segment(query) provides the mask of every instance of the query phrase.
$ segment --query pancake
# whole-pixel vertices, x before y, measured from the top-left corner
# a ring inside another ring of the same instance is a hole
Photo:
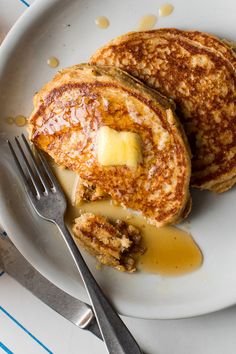
[[[139,212],[152,223],[158,226],[178,222],[191,208],[189,193],[189,181],[191,172],[189,147],[183,129],[174,113],[174,103],[163,96],[134,79],[119,69],[112,67],[99,67],[86,64],[80,64],[66,69],[58,73],[53,80],[44,86],[35,97],[34,102],[35,107],[29,120],[30,138],[38,147],[48,153],[58,165],[65,167],[78,173],[82,179],[92,185],[97,187],[123,207],[132,209]],[[126,165],[104,166],[98,162],[97,149],[97,138],[99,129],[105,126],[120,131],[136,133],[140,137],[142,148],[142,160],[135,169]]]
[[[126,34],[115,39],[99,50],[91,58],[91,63],[101,65],[113,65],[121,68],[163,94],[173,99],[177,107],[177,113],[183,125],[190,143],[192,154],[192,173],[191,184],[195,187],[220,192],[227,190],[236,182],[236,93],[235,89],[236,79],[236,56],[231,47],[217,38],[209,34],[195,31],[183,31],[175,29],[159,29],[145,32],[135,32]]]
[[[76,243],[86,249],[91,255],[95,256],[100,263],[107,266],[110,266],[120,271],[132,273],[136,271],[136,266],[137,256],[143,254],[146,249],[141,245],[142,237],[139,229],[132,225],[130,225],[123,221],[117,219],[113,224],[106,218],[102,216],[89,213],[86,213],[75,219],[72,227],[74,239]]]

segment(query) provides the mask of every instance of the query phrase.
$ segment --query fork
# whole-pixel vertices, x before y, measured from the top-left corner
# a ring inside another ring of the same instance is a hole
[[[26,174],[12,144],[9,140],[7,141],[12,155],[24,183],[25,190],[34,209],[38,215],[44,219],[53,223],[57,226],[69,250],[82,279],[87,292],[105,344],[107,349],[110,354],[141,354],[142,352],[137,343],[99,286],[91,273],[84,260],[64,221],[64,217],[67,206],[67,202],[63,191],[56,178],[52,172],[42,152],[35,148],[35,155],[33,152],[24,134],[21,137],[25,147],[23,148],[19,138],[15,136],[15,142],[25,166]]]

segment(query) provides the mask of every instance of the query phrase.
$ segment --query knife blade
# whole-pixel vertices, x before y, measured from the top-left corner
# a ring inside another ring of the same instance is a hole
[[[39,299],[59,314],[74,324],[81,329],[90,331],[100,339],[102,340],[102,336],[94,315],[91,307],[87,304],[73,297],[54,285],[37,271],[22,255],[6,235],[5,236],[0,234],[0,269],[3,269],[19,283],[27,289]]]

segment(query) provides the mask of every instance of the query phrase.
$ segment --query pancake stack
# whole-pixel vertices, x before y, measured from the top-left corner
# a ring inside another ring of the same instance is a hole
[[[80,175],[83,187],[80,196],[86,195],[86,200],[94,200],[109,196],[121,206],[137,211],[151,223],[158,226],[177,223],[187,216],[191,209],[191,200],[189,192],[190,176],[192,186],[218,192],[222,192],[232,187],[236,180],[236,56],[231,47],[217,38],[206,33],[185,31],[174,29],[160,29],[146,32],[131,32],[115,39],[99,50],[91,57],[90,64],[75,65],[60,72],[36,94],[34,101],[34,110],[30,118],[30,138],[38,147],[46,152],[60,165],[76,172]],[[105,126],[112,134],[132,132],[140,140],[142,155],[135,168],[126,164],[100,164],[98,158],[98,140],[99,130]]]

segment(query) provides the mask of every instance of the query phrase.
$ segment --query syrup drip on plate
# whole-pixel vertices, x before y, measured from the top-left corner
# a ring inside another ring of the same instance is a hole
[[[14,124],[14,117],[9,116],[9,118],[8,116],[5,120],[6,123],[10,125]]]
[[[26,125],[27,123],[27,118],[25,116],[21,115],[18,115],[15,117],[10,116],[5,119],[5,121],[8,125],[12,125],[14,124],[18,126],[18,127],[22,127]]]
[[[170,15],[173,11],[174,10],[174,6],[170,4],[163,4],[159,9],[159,16],[161,17],[165,17]]]
[[[201,266],[203,259],[202,253],[190,233],[176,227],[170,226],[152,229],[148,232],[143,232],[143,241],[146,246],[147,244],[147,250],[144,255],[139,257],[139,269],[146,272],[162,274],[162,275],[173,276],[185,274],[193,271],[197,269]]]
[[[14,120],[16,125],[19,127],[22,127],[26,125],[27,121],[26,117],[22,115],[17,115],[19,116],[16,116]]]
[[[59,60],[55,57],[50,57],[49,59],[48,57],[47,63],[49,67],[54,68],[58,67],[59,63]]]
[[[107,29],[105,28],[109,27],[109,25],[110,23],[108,18],[104,16],[98,16],[95,20],[95,24],[101,29]]]
[[[155,15],[149,14],[151,15],[145,15],[141,18],[139,22],[138,29],[140,31],[144,31],[153,29],[153,28],[157,22],[157,16]]]

